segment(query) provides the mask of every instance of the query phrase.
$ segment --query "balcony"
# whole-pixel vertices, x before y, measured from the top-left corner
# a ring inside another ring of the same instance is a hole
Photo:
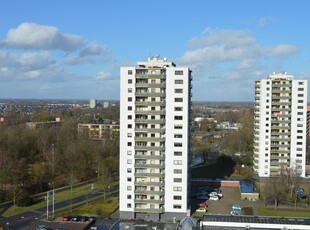
[[[166,93],[164,92],[156,92],[140,91],[136,91],[135,94],[135,96],[140,96],[155,97],[165,97],[166,95]]]
[[[165,133],[165,128],[159,129],[144,128],[141,128],[137,127],[136,126],[135,131],[142,132],[146,132],[161,133]]]
[[[135,137],[135,139],[134,137],[135,141],[152,141],[156,142],[161,141],[165,141],[165,137]]]
[[[163,199],[134,199],[134,202],[137,203],[143,203],[158,204],[164,204],[165,202],[165,200]]]
[[[149,186],[163,186],[164,184],[164,182],[146,182],[142,181],[138,182],[136,181],[135,180],[134,185]]]
[[[157,106],[164,106],[166,104],[165,101],[135,101],[135,105],[137,106],[138,105],[142,105]]]
[[[164,88],[166,87],[166,83],[151,83],[137,82],[139,83],[135,83],[135,87],[138,88]]]
[[[165,164],[134,164],[134,167],[137,168],[152,168],[163,169],[165,168]]]
[[[166,75],[164,74],[157,74],[141,73],[136,73],[135,77],[137,78],[135,79],[165,79],[166,77]]]
[[[164,110],[135,110],[135,114],[148,115],[165,115],[166,113],[166,111]]]
[[[136,172],[133,174],[137,177],[164,177],[165,175],[165,173],[164,172],[160,173],[156,173],[144,172]]]
[[[141,191],[135,190],[134,193],[136,195],[163,195],[166,193],[163,191],[153,191],[147,190]]]
[[[165,209],[163,208],[157,208],[159,209],[151,208],[134,208],[134,212],[138,212],[149,213],[164,213],[165,211]]]
[[[135,157],[135,159],[152,159],[165,160],[165,156],[164,154],[162,155],[147,155],[137,154],[133,157]]]
[[[166,120],[164,119],[159,119],[157,120],[153,119],[155,120],[149,119],[135,119],[135,123],[142,123],[157,124],[165,124]]]

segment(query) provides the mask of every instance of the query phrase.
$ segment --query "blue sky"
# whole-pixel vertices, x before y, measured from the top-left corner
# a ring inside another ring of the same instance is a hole
[[[262,0],[258,1],[238,0],[157,1],[134,0],[130,1],[78,0],[29,0],[25,1],[15,0],[2,0],[0,10],[0,98],[80,99],[119,100],[119,66],[136,65],[136,61],[145,61],[149,56],[158,54],[174,62],[179,66],[189,66],[193,71],[193,101],[254,101],[254,81],[265,78],[274,72],[284,71],[298,79],[310,79],[310,13],[310,1],[304,0],[295,1],[291,0]]]

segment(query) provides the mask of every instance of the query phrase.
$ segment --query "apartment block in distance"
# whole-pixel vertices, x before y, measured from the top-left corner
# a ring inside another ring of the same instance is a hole
[[[307,97],[307,80],[294,80],[292,76],[285,73],[275,73],[266,79],[260,80],[255,82],[254,139],[254,171],[261,177],[269,177],[278,176],[287,171],[291,170],[303,177],[305,176],[306,145]]]
[[[188,182],[189,170],[188,158],[190,146],[189,131],[190,127],[191,93],[191,70],[186,67],[178,67],[172,62],[168,62],[166,58],[159,61],[158,57],[154,57],[145,62],[138,62],[136,67],[121,67],[120,74],[120,178],[120,198],[119,203],[121,219],[134,218],[141,218],[147,220],[176,220],[186,216],[189,208],[189,191],[190,187]]]

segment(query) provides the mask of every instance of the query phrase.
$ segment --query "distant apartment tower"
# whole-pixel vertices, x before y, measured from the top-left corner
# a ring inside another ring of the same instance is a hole
[[[95,99],[90,99],[89,102],[89,107],[92,108],[96,108],[97,104],[97,100]]]
[[[189,132],[190,128],[191,92],[191,70],[186,67],[178,67],[172,62],[168,62],[165,57],[162,61],[157,58],[149,58],[147,62],[138,62],[137,67],[121,67],[120,74],[120,167],[120,196],[119,205],[121,218],[140,218],[152,220],[167,219],[178,219],[186,216],[189,207],[188,198],[190,189],[188,180],[189,172],[188,157],[190,146],[190,139]]]
[[[293,76],[288,75],[284,73],[273,74],[267,79],[261,80],[255,82],[254,139],[254,171],[261,177],[267,177],[278,176],[286,170],[291,169],[305,177],[306,143],[307,100],[307,80],[293,80]]]

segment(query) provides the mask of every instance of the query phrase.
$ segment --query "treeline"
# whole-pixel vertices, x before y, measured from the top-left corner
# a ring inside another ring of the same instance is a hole
[[[117,137],[111,137],[108,132],[103,141],[96,141],[88,139],[80,135],[77,131],[77,124],[82,121],[87,122],[84,116],[74,116],[72,112],[62,121],[60,126],[47,128],[29,129],[25,127],[24,119],[20,119],[24,122],[15,122],[19,120],[15,118],[14,122],[6,123],[0,125],[0,202],[11,200],[18,204],[33,194],[45,191],[49,189],[69,184],[73,182],[93,179],[106,180],[118,176],[119,141]],[[38,120],[43,121],[45,116],[51,118],[45,111],[45,114],[35,115]],[[20,114],[21,118],[24,115]]]

